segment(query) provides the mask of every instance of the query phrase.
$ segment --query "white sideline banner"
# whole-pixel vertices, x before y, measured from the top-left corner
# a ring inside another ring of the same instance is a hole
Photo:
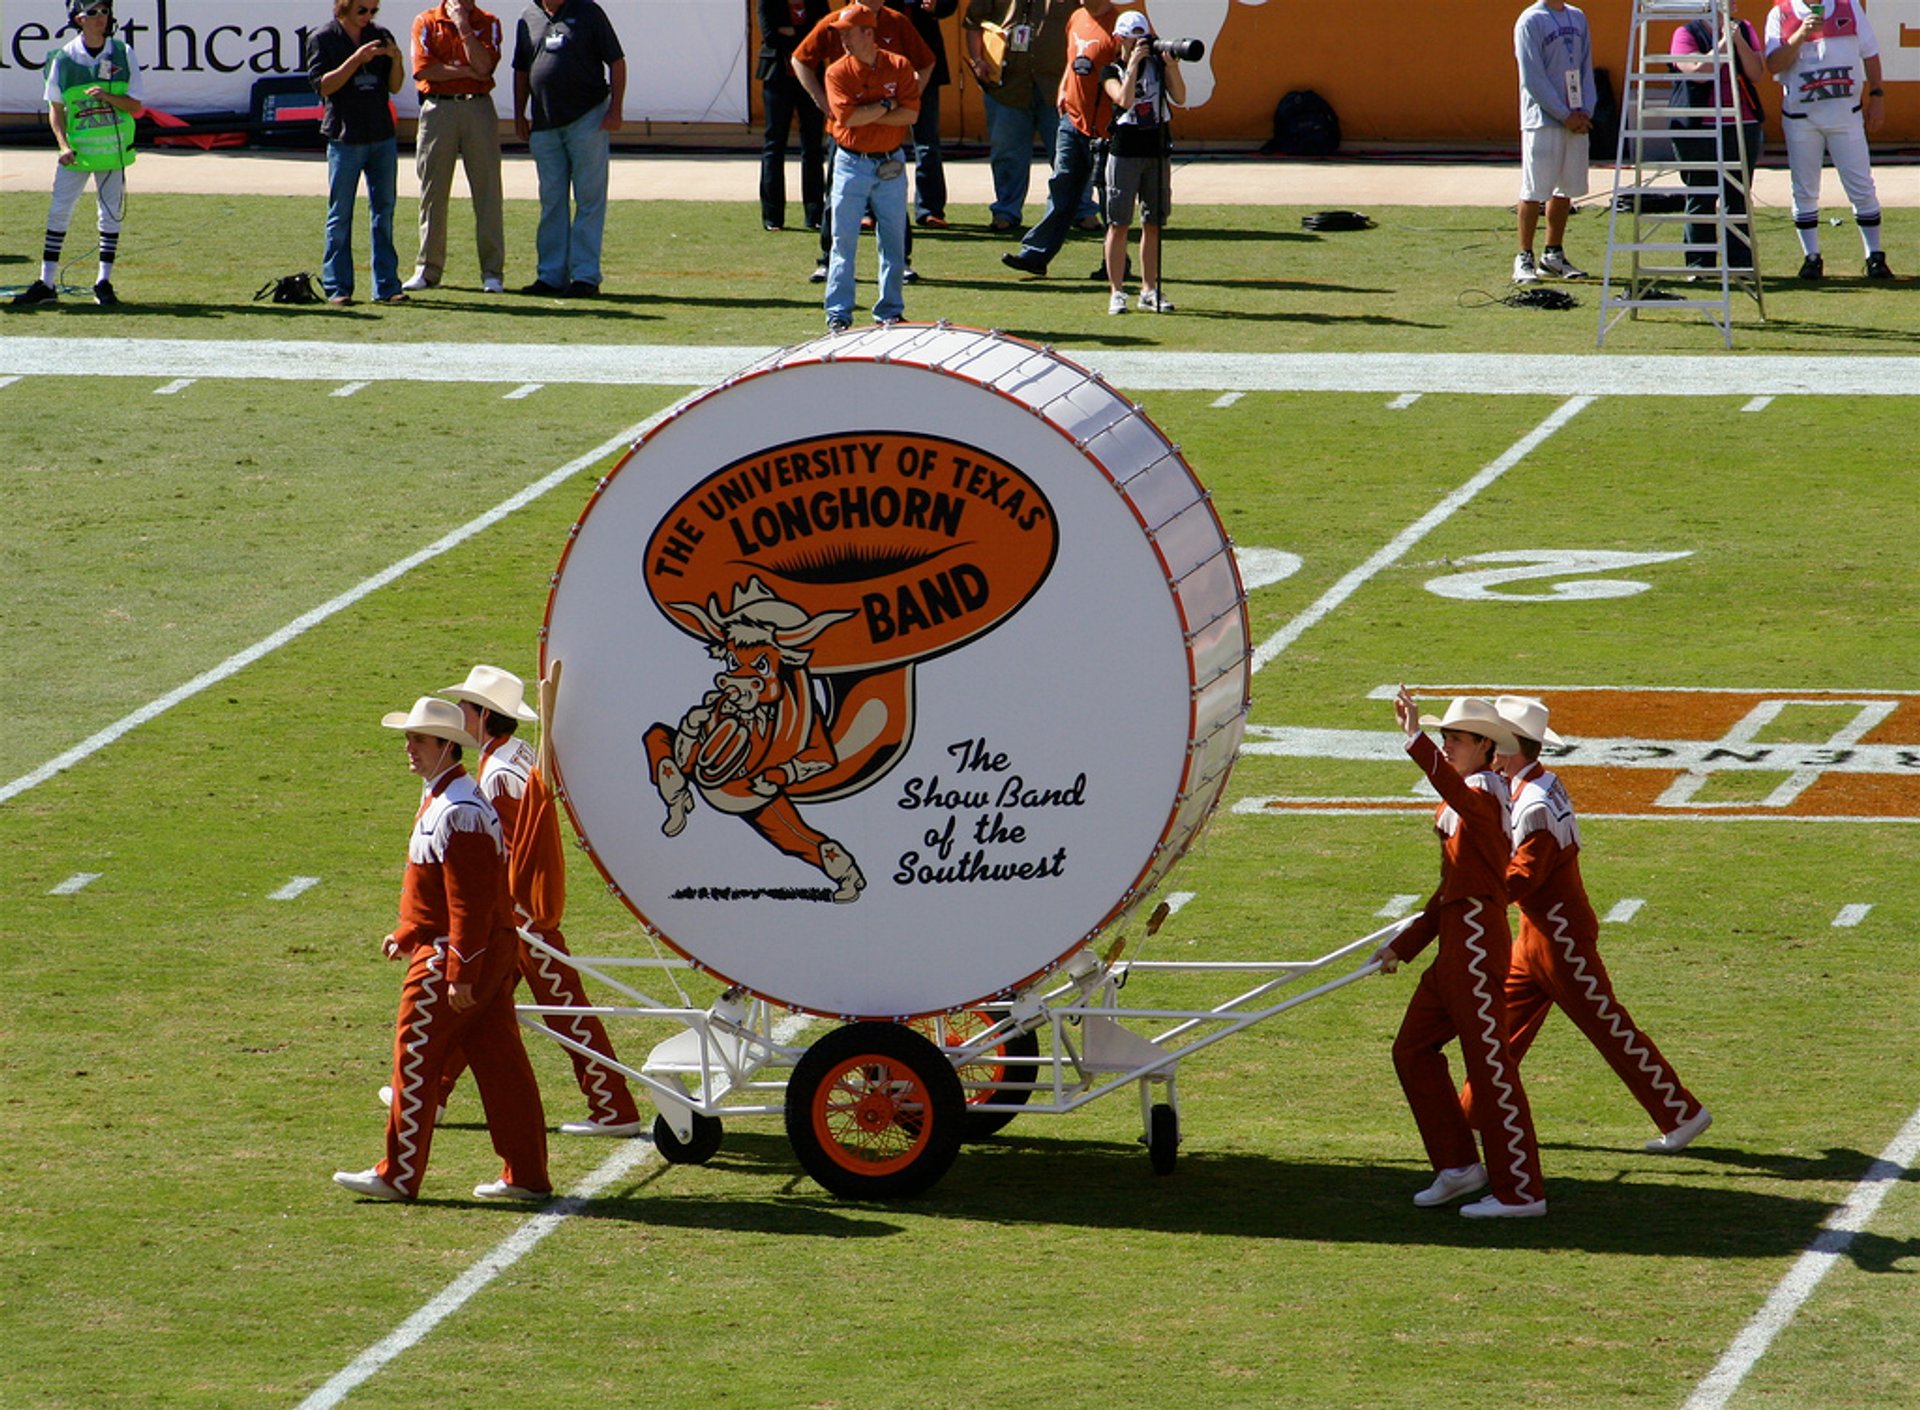
[[[114,31],[131,45],[144,71],[148,103],[179,115],[248,111],[253,83],[266,76],[303,73],[305,38],[332,18],[331,0],[117,0]],[[747,8],[738,0],[601,0],[626,53],[629,71],[624,113],[628,122],[747,122],[750,66]],[[0,113],[44,111],[42,65],[49,54],[73,37],[62,0],[9,0],[0,13]],[[511,58],[521,3],[486,6],[500,18],[504,34],[502,64],[494,99],[503,118],[511,116]],[[384,0],[378,21],[407,48],[415,15],[433,7],[418,0]],[[417,92],[409,82],[394,99],[402,117],[417,116]]]

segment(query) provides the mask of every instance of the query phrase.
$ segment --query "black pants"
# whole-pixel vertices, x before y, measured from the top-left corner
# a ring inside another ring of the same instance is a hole
[[[1745,166],[1741,183],[1723,182],[1713,170],[1690,170],[1681,172],[1683,183],[1703,194],[1688,194],[1685,209],[1689,216],[1712,217],[1723,199],[1729,215],[1747,212],[1746,190],[1750,187],[1753,170],[1764,143],[1764,126],[1759,123],[1743,123]],[[1715,158],[1716,138],[1711,132],[1674,137],[1676,155],[1682,161],[1712,162]],[[1753,269],[1753,252],[1743,233],[1729,225],[1725,238],[1730,269]],[[1686,225],[1686,243],[1711,245],[1716,242],[1715,227],[1709,220]],[[1713,250],[1689,251],[1685,262],[1692,268],[1707,270],[1718,268]],[[1730,162],[1739,161],[1735,135],[1730,129],[1719,137],[1725,144],[1725,158]]]
[[[763,223],[785,225],[786,195],[784,168],[790,131],[797,118],[800,140],[801,198],[807,225],[821,224],[825,207],[825,116],[788,70],[763,83],[764,125],[759,188]]]

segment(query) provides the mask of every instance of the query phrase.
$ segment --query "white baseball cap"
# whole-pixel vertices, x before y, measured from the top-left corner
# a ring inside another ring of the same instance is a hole
[[[1123,13],[1117,22],[1113,32],[1116,37],[1148,37],[1151,33],[1151,26],[1145,14],[1140,11],[1134,10]]]

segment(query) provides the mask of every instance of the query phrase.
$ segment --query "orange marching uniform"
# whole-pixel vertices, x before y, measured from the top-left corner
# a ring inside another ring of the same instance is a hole
[[[1442,846],[1442,880],[1418,918],[1387,947],[1404,962],[1438,938],[1439,954],[1421,976],[1393,1045],[1393,1062],[1434,1170],[1447,1171],[1475,1165],[1477,1133],[1493,1198],[1504,1206],[1544,1205],[1544,1188],[1530,1108],[1509,1043],[1503,992],[1513,943],[1507,920],[1508,798],[1505,780],[1490,770],[1462,778],[1425,734],[1414,734],[1405,747],[1443,798],[1434,818]],[[1470,1124],[1442,1049],[1457,1036],[1470,1084],[1493,1099],[1476,1103]]]
[[[427,784],[409,844],[398,922],[388,947],[408,964],[396,1025],[392,1086],[384,1156],[376,1169],[378,1177],[406,1198],[417,1196],[429,1156],[443,1069],[456,1046],[466,1055],[478,1084],[494,1149],[503,1162],[502,1182],[532,1193],[550,1191],[544,1113],[532,1068],[521,1040],[512,1002],[518,944],[507,880],[507,860],[497,816],[464,769],[456,762]],[[448,991],[455,985],[471,985],[474,1004],[456,1012]]]
[[[479,791],[497,812],[507,851],[510,894],[525,929],[562,955],[569,953],[561,927],[565,903],[565,863],[556,802],[539,770],[536,750],[512,733],[490,733],[488,715],[527,722],[538,718],[524,703],[524,683],[510,672],[484,665],[473,668],[465,682],[441,692],[461,703],[483,744],[477,768]],[[566,1050],[588,1109],[588,1121],[561,1125],[563,1135],[631,1135],[640,1133],[640,1115],[624,1075],[569,1046]],[[577,970],[516,937],[517,971],[526,982],[532,1002],[543,1007],[586,1008],[591,1002]],[[553,1032],[611,1061],[617,1056],[603,1024],[597,1017],[545,1014],[542,1021]],[[458,1057],[447,1069],[441,1096],[443,1105],[465,1065]]]

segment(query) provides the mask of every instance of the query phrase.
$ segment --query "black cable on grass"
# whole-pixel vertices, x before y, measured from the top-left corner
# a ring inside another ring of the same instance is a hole
[[[1319,212],[1302,217],[1300,223],[1303,229],[1318,232],[1342,232],[1366,230],[1376,228],[1376,223],[1364,213],[1348,210],[1330,210]]]
[[[1513,308],[1526,308],[1562,311],[1579,307],[1579,301],[1559,288],[1530,287],[1514,290],[1502,297],[1479,289],[1465,291],[1457,297],[1456,304],[1465,307],[1483,307],[1498,304]],[[1476,295],[1485,302],[1469,304],[1467,300]]]

